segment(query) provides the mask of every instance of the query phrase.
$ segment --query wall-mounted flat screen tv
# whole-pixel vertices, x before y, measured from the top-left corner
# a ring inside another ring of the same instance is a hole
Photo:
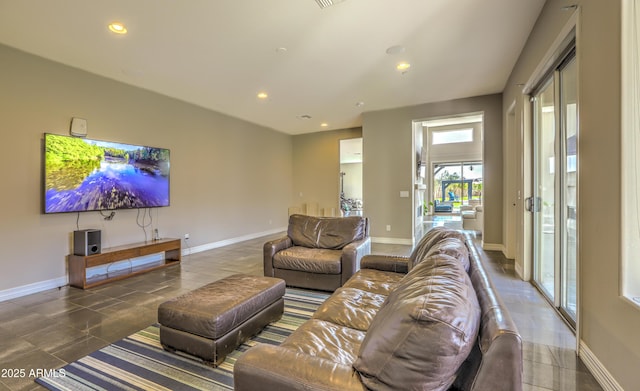
[[[51,134],[47,132],[44,137],[44,213],[56,213],[157,207],[170,206],[170,149],[133,145]]]

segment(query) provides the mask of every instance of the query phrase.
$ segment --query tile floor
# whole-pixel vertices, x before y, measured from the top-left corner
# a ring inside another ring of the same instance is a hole
[[[30,390],[41,389],[30,375],[31,369],[51,369],[60,367],[141,329],[156,321],[158,304],[169,298],[194,289],[207,283],[238,272],[262,275],[262,244],[278,235],[253,240],[183,257],[181,265],[152,272],[85,291],[67,286],[0,303],[0,369],[5,376],[0,378],[0,390]],[[516,279],[513,269],[513,262],[505,259],[500,252],[481,252],[503,299],[510,309],[524,339],[524,390],[602,390],[575,354],[575,337],[541,296],[531,285]],[[411,252],[410,246],[373,244],[373,253],[407,255]],[[6,377],[8,369],[25,369],[25,376]]]

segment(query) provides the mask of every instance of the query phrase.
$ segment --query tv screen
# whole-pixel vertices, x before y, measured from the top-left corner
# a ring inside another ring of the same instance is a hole
[[[158,207],[168,206],[170,199],[169,173],[170,169],[170,150],[166,149],[87,139],[46,133],[44,139],[44,213],[56,213]]]

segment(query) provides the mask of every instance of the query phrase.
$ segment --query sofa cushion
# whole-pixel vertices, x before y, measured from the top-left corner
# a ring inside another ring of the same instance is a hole
[[[340,250],[318,249],[307,248],[307,247],[294,246],[281,251],[275,254],[273,258],[273,268],[302,271],[313,273],[326,274],[341,274],[341,259],[342,253]]]
[[[425,234],[418,243],[409,257],[408,268],[410,270],[416,265],[422,261],[433,245],[446,238],[456,238],[465,243],[465,237],[461,232],[444,227],[434,227]]]
[[[445,254],[434,254],[420,263],[400,281],[372,322],[361,346],[354,367],[359,373],[364,384],[372,390],[393,388],[403,389],[446,390],[454,382],[456,373],[474,345],[480,322],[480,310],[476,295],[469,278],[459,261]]]
[[[288,236],[291,238],[294,245],[312,248],[321,248],[338,250],[350,243],[357,240],[363,240],[366,236],[366,218],[359,216],[354,216],[333,218],[329,217],[316,217],[296,214],[289,217]]]
[[[449,237],[441,240],[432,246],[427,252],[426,257],[436,254],[446,254],[458,260],[463,266],[468,274],[470,266],[469,251],[465,243],[456,237]]]
[[[280,345],[281,347],[294,350],[298,352],[329,360],[332,362],[348,365],[352,365],[356,358],[356,354],[365,336],[364,332],[345,327],[321,320],[315,319],[311,319],[304,323]]]
[[[369,269],[361,269],[352,276],[342,287],[355,288],[369,292],[384,295],[388,295],[405,275],[399,273]]]
[[[366,331],[375,315],[379,311],[387,297],[386,295],[377,294],[354,288],[347,288],[343,287],[335,291],[333,295],[322,304],[314,313],[313,318],[327,321],[339,325],[358,330]]]

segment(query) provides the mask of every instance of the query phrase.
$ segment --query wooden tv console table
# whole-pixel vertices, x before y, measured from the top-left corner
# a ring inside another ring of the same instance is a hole
[[[161,239],[153,241],[137,243],[104,249],[99,254],[87,255],[69,255],[69,279],[70,285],[82,289],[86,289],[101,285],[110,282],[127,278],[136,275],[158,269],[179,264],[181,260],[181,243],[180,239]],[[164,252],[164,260],[156,262],[151,262],[142,266],[122,271],[117,271],[111,274],[95,276],[87,280],[87,269],[101,265],[105,265],[120,261],[163,252]]]

